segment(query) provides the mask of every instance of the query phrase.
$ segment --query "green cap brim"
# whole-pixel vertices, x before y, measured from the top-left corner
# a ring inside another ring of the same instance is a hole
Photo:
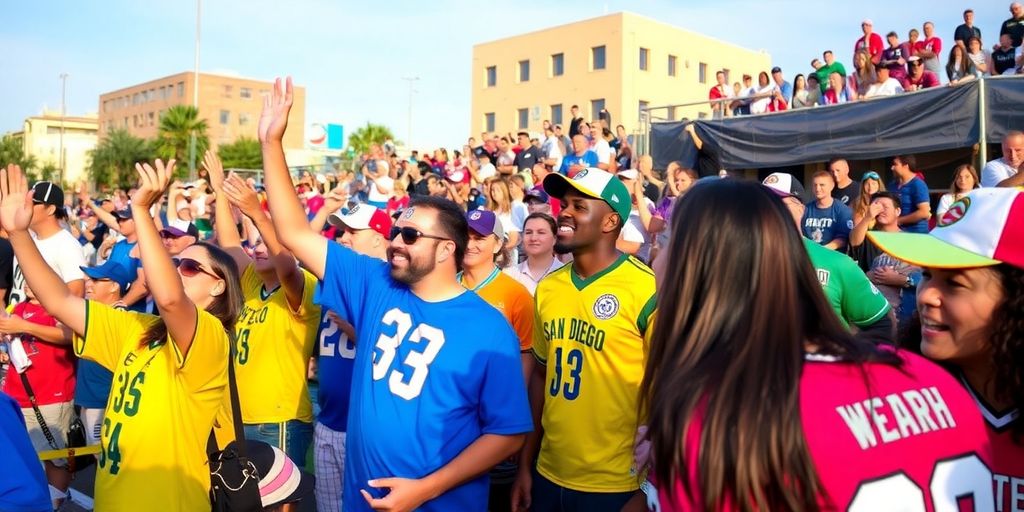
[[[991,266],[1000,264],[1000,261],[979,255],[948,243],[930,234],[918,233],[893,233],[873,231],[869,231],[867,235],[881,250],[901,260],[914,265],[931,268],[967,268]]]

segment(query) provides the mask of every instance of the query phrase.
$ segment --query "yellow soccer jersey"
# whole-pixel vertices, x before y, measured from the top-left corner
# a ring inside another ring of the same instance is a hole
[[[625,492],[638,489],[640,480],[633,466],[633,447],[637,424],[638,390],[642,379],[651,319],[656,305],[654,276],[649,268],[634,258],[623,255],[607,269],[585,280],[576,275],[570,263],[553,272],[539,283],[536,292],[536,316],[533,346],[534,356],[546,366],[545,399],[542,415],[543,436],[537,469],[546,478],[563,487],[584,492]]]
[[[268,293],[264,288],[262,280],[251,263],[243,272],[241,283],[245,301],[236,326],[236,374],[243,422],[247,424],[286,422],[295,419],[311,423],[313,419],[312,406],[308,391],[307,376],[308,361],[313,352],[321,316],[321,308],[313,302],[316,278],[303,269],[303,295],[299,311],[293,311],[287,301],[284,290],[280,287]]]
[[[229,339],[219,319],[199,309],[195,338],[185,358],[171,339],[142,341],[143,333],[160,318],[152,315],[118,310],[100,303],[88,301],[85,338],[74,339],[75,354],[94,361],[113,372],[113,383],[102,426],[101,444],[95,487],[95,509],[105,511],[133,511],[142,509],[186,511],[209,510],[208,492],[210,481],[206,449],[215,416],[221,408],[227,392],[227,364],[229,360]]]

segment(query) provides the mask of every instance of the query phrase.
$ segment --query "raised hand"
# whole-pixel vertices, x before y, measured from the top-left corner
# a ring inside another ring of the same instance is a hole
[[[873,202],[869,204],[869,217],[874,219],[881,213],[883,209],[882,205],[878,202]]]
[[[0,170],[0,225],[9,233],[20,231],[26,231],[31,223],[33,212],[32,192],[30,192],[20,166],[8,163],[6,169]]]
[[[289,114],[293,101],[293,87],[291,77],[287,77],[283,89],[281,79],[277,77],[271,94],[264,97],[264,103],[258,126],[258,137],[261,143],[280,142],[286,130]]]
[[[152,205],[157,203],[163,195],[171,181],[176,161],[172,159],[165,165],[162,160],[158,159],[154,162],[155,168],[148,163],[136,163],[136,169],[140,177],[140,184],[131,199],[132,206],[148,210]]]
[[[324,197],[325,201],[323,207],[328,209],[331,212],[335,212],[341,208],[349,198],[348,188],[349,182],[343,182],[327,193]]]
[[[213,150],[207,150],[204,155],[203,165],[208,172],[210,185],[215,192],[219,192],[224,181],[224,174],[222,162]]]
[[[238,208],[249,218],[254,218],[254,216],[261,214],[262,208],[256,191],[252,188],[240,177],[233,173],[224,180],[222,187],[223,194],[228,198],[230,203]]]

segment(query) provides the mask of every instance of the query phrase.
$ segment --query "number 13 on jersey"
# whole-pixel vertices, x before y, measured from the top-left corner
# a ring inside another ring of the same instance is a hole
[[[553,375],[549,387],[549,393],[552,397],[556,397],[561,393],[568,400],[574,400],[579,396],[581,381],[581,373],[583,368],[584,360],[582,351],[578,349],[567,350],[560,347],[555,348]]]

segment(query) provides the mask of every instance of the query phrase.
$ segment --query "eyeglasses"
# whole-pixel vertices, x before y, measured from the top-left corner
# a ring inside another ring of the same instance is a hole
[[[201,263],[191,258],[176,258],[171,260],[177,268],[180,274],[185,277],[193,277],[200,273],[206,274],[216,279],[221,279],[221,277],[203,267]]]
[[[391,228],[389,240],[394,241],[400,234],[405,245],[412,245],[416,243],[419,238],[427,238],[439,240],[452,240],[449,238],[425,234],[415,228],[407,226],[405,227],[396,227]]]

